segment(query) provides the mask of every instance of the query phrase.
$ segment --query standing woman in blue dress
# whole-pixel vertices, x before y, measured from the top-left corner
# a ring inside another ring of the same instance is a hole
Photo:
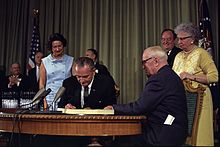
[[[49,106],[51,109],[52,102],[58,90],[62,85],[63,80],[71,76],[71,68],[73,64],[73,60],[74,58],[64,53],[64,48],[66,47],[67,41],[62,34],[57,33],[53,33],[55,34],[50,35],[48,42],[48,49],[52,50],[51,51],[51,54],[50,54],[46,57],[42,59],[42,63],[40,67],[40,76],[39,89],[43,88],[48,89],[49,87],[52,91],[44,99],[44,106],[45,110]]]

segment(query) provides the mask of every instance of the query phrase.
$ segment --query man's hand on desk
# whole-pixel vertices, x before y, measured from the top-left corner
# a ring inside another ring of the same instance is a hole
[[[76,107],[69,103],[64,107],[67,109],[76,109]]]
[[[108,110],[113,110],[113,107],[109,105],[110,106],[107,106],[103,109]]]

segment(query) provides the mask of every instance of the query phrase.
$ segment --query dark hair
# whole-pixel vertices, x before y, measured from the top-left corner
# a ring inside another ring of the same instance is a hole
[[[80,57],[75,60],[75,65],[81,67],[85,67],[83,66],[87,65],[91,68],[89,69],[95,69],[95,67],[94,63],[92,59],[88,57]]]
[[[11,67],[14,63],[15,64],[19,65],[20,68],[20,63],[18,61],[14,61],[11,65]]]
[[[161,34],[161,36],[162,36],[164,32],[170,31],[173,35],[174,39],[178,38],[177,37],[177,35],[174,31],[174,30],[167,28],[163,30]]]
[[[51,34],[49,37],[48,44],[47,42],[47,47],[50,51],[52,48],[52,42],[55,41],[61,41],[63,45],[63,47],[66,47],[67,41],[62,34],[58,33],[53,33],[55,34]]]
[[[91,51],[96,57],[97,60],[98,58],[98,53],[96,49],[92,48],[88,49],[87,50],[87,51]]]

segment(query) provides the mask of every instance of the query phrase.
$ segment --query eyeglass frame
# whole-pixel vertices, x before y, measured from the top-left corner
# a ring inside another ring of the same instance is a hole
[[[183,40],[188,39],[186,38],[191,38],[193,36],[189,35],[191,36],[181,37],[179,38],[178,36],[177,39],[182,41]]]
[[[141,61],[142,65],[143,65],[148,61],[153,58],[155,57],[150,57],[146,59]]]

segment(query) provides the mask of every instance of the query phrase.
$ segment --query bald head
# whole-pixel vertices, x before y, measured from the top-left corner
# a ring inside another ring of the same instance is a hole
[[[146,48],[143,53],[143,57],[144,55],[148,55],[152,57],[157,57],[161,59],[167,60],[168,57],[167,56],[166,52],[159,46],[153,46]]]
[[[142,64],[143,68],[148,76],[156,74],[160,68],[168,64],[167,61],[167,57],[168,59],[166,52],[159,46],[152,46],[147,48],[146,48],[143,53],[142,58]]]

